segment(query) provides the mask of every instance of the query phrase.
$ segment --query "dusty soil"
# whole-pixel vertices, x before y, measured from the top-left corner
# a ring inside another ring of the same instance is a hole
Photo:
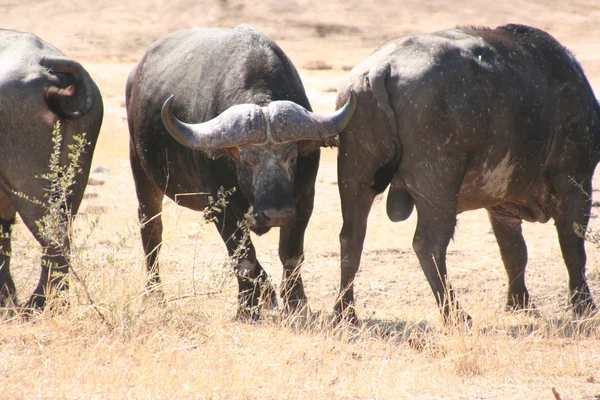
[[[135,290],[142,293],[142,258],[136,223],[136,202],[128,161],[128,136],[124,106],[124,84],[129,71],[152,41],[172,31],[190,27],[232,27],[241,23],[251,24],[278,42],[299,69],[311,102],[317,111],[333,111],[337,85],[348,70],[384,41],[400,35],[433,31],[460,25],[481,25],[494,26],[506,23],[523,23],[545,29],[576,54],[594,87],[600,90],[600,2],[593,0],[565,1],[543,0],[403,1],[315,0],[249,2],[228,0],[116,1],[78,1],[0,0],[1,27],[34,32],[80,62],[88,69],[104,94],[105,116],[101,137],[94,159],[94,178],[105,183],[89,187],[82,209],[81,228],[87,233],[89,220],[100,218],[85,244],[86,260],[106,260],[84,274],[97,297],[105,293],[97,288],[119,280],[122,273],[135,273]],[[422,321],[440,330],[436,304],[410,245],[417,215],[400,224],[392,224],[385,215],[385,197],[378,199],[371,213],[363,260],[357,283],[358,312],[365,320],[414,323]],[[502,315],[507,280],[485,212],[461,214],[449,254],[449,273],[462,304],[476,318],[495,321],[495,315]],[[202,223],[201,216],[165,201],[165,244],[162,255],[167,294],[172,296],[214,289],[216,279],[222,275],[218,267],[225,261],[225,249],[213,228]],[[334,150],[325,151],[319,174],[315,209],[307,234],[307,262],[302,271],[312,309],[329,313],[335,300],[339,279],[339,250],[338,235],[341,225]],[[476,388],[466,389],[461,373],[452,377],[453,393],[443,392],[444,382],[433,384],[431,391],[423,389],[401,393],[400,398],[502,398],[551,398],[550,385],[564,386],[572,398],[598,398],[600,387],[597,383],[600,352],[597,332],[578,344],[583,362],[580,373],[562,380],[561,375],[549,373],[537,381],[535,375],[522,382],[518,377],[505,378],[501,385],[491,373],[468,382]],[[567,318],[567,278],[553,224],[525,224],[525,235],[529,247],[528,286],[542,315],[555,323]],[[22,299],[28,294],[38,278],[35,244],[27,231],[20,225],[15,242],[13,272],[17,278]],[[277,233],[254,239],[262,262],[277,283],[282,275],[276,249]],[[600,249],[588,245],[588,278],[594,296],[600,299]],[[231,289],[221,296],[223,315],[234,315],[235,286],[231,278],[225,285]],[[323,398],[388,397],[384,389],[373,395],[323,390]],[[101,392],[98,398],[112,396],[127,398],[172,396],[133,392]],[[243,397],[223,387],[223,391],[203,392],[216,398]],[[321,62],[333,67],[326,70],[304,69]],[[600,229],[595,210],[590,226]],[[73,398],[78,386],[73,382],[73,393],[60,395]],[[298,397],[281,391],[281,397]],[[177,397],[186,397],[182,392],[172,392]],[[267,397],[279,397],[270,392]]]

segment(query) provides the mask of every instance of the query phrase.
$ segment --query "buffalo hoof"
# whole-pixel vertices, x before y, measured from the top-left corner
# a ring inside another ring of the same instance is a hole
[[[33,294],[29,300],[22,308],[23,312],[32,315],[46,310],[50,310],[54,313],[63,311],[69,309],[69,301],[63,290],[55,292],[52,292],[50,298],[44,295]]]
[[[270,283],[267,281],[261,285],[260,303],[264,309],[269,310],[274,310],[278,308],[278,300],[276,292],[274,288]]]
[[[146,295],[160,299],[164,298],[165,296],[162,283],[158,277],[156,278],[150,279],[146,284]]]
[[[15,292],[3,292],[5,293],[0,293],[0,308],[14,308],[18,307],[18,300]]]
[[[42,294],[33,293],[27,302],[23,307],[23,309],[27,310],[36,311],[40,311],[44,309],[46,305],[46,296]]]
[[[255,322],[260,320],[260,307],[258,306],[251,307],[239,305],[236,315],[235,320],[242,322]]]
[[[338,325],[344,322],[353,325],[358,325],[359,321],[356,314],[355,307],[352,305],[347,305],[342,308],[339,304],[334,308],[333,324]]]
[[[507,302],[505,307],[505,311],[515,313],[519,312],[525,313],[536,317],[540,316],[538,309],[530,298],[528,293],[526,292],[522,294],[513,294],[509,293],[507,296]]]
[[[281,292],[281,297],[283,301],[284,305],[283,309],[285,313],[290,314],[300,312],[305,309],[308,305],[308,300],[301,282],[295,284],[289,291],[283,290]]]
[[[573,305],[573,312],[576,317],[585,317],[593,315],[597,309],[591,295],[588,290],[588,292],[576,292],[571,296],[571,300]]]
[[[283,308],[283,312],[288,315],[296,314],[301,313],[308,308],[308,302],[306,298],[302,299],[303,298],[297,298],[295,299],[291,299],[285,302],[285,304]]]
[[[15,316],[20,308],[18,304],[18,300],[15,292],[5,292],[0,294],[0,319],[11,318]]]
[[[452,312],[443,314],[443,322],[445,326],[450,327],[464,328],[468,330],[472,328],[473,323],[472,317],[463,310],[459,309]]]
[[[247,281],[242,281],[243,285],[240,289],[238,296],[238,307],[236,315],[236,320],[247,322],[252,321],[256,321],[260,319],[261,311],[261,307],[264,305],[261,298],[263,293],[265,293],[267,298],[271,298],[267,291],[263,292],[262,289],[268,282],[251,284]]]
[[[2,282],[0,284],[0,304],[10,304],[14,299],[16,302],[16,288],[14,282],[11,277],[3,277]]]

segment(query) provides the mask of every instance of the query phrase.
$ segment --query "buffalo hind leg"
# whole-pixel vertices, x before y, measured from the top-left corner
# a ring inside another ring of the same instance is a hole
[[[60,246],[47,246],[42,242],[43,252],[40,279],[37,286],[26,305],[25,308],[32,309],[44,309],[48,295],[54,289],[61,291],[67,290],[69,286],[67,277],[69,270],[69,265],[66,256],[69,250],[68,239]]]
[[[562,254],[569,274],[569,291],[574,313],[579,316],[584,315],[596,309],[585,277],[586,263],[585,240],[575,231],[575,225],[580,229],[586,230],[591,209],[591,199],[589,193],[591,193],[591,184],[589,180],[580,185],[565,177],[561,179],[557,179],[553,182],[559,193],[559,198],[564,199],[554,218]]]
[[[69,228],[66,214],[62,213],[61,220],[57,223],[61,224],[54,236],[49,238],[45,237],[39,233],[38,223],[42,218],[45,211],[38,206],[24,201],[19,206],[19,212],[24,223],[31,232],[42,247],[41,274],[38,284],[25,306],[26,309],[43,309],[46,305],[49,294],[54,290],[61,291],[67,290],[69,285],[67,277],[69,270],[69,264],[67,259],[70,251],[70,239],[67,232]],[[61,302],[58,307],[65,305]]]
[[[238,295],[238,305],[237,318],[243,320],[256,320],[260,319],[261,298],[266,298],[266,300],[276,304],[276,295],[268,280],[268,277],[266,272],[257,260],[255,249],[250,239],[249,233],[239,226],[237,218],[234,217],[232,211],[226,208],[224,212],[216,216],[215,224],[223,241],[227,248],[229,256],[235,264],[234,269],[237,278],[239,290]]]
[[[13,307],[17,305],[16,287],[10,271],[11,251],[11,238],[12,230],[15,220],[14,213],[13,216],[7,219],[0,217],[0,307]]]
[[[16,214],[16,210],[12,201],[8,195],[4,191],[0,191],[0,307],[8,307],[17,305],[16,287],[10,271],[10,263],[12,255],[11,240],[12,230],[15,222]]]
[[[353,323],[357,322],[354,304],[354,280],[360,264],[367,227],[367,221],[376,193],[370,186],[348,183],[340,186],[340,191],[343,221],[343,225],[339,236],[341,248],[341,271],[340,294],[335,306],[336,320],[343,319]]]
[[[162,209],[162,200],[152,199],[156,201],[148,201],[140,202],[138,210],[138,217],[140,224],[140,229],[143,248],[145,255],[147,279],[146,288],[151,292],[155,292],[160,295],[162,290],[161,287],[161,281],[159,271],[159,255],[162,243],[162,237],[163,227],[161,215]]]
[[[292,312],[300,310],[307,305],[307,300],[301,275],[301,267],[304,260],[303,243],[304,245],[304,234],[310,214],[306,217],[306,221],[298,221],[299,217],[304,220],[305,216],[296,216],[297,220],[292,227],[281,227],[279,246],[279,257],[283,266],[283,273],[281,295],[283,302],[284,311],[288,312]]]
[[[508,278],[508,288],[506,308],[507,311],[516,310],[532,310],[536,308],[530,298],[525,282],[525,273],[528,257],[526,244],[522,232],[522,220],[518,218],[513,218],[501,215],[493,210],[488,210],[489,219],[500,250],[502,259]]]
[[[131,159],[131,163],[138,202],[138,218],[140,225],[140,230],[145,259],[147,276],[146,287],[151,293],[162,295],[162,293],[159,264],[159,255],[162,243],[163,226],[161,217],[164,194],[145,173],[142,168],[137,162],[136,156],[132,154]]]
[[[442,313],[445,324],[464,323],[470,324],[471,317],[462,311],[455,297],[454,291],[448,281],[446,262],[447,247],[453,235],[456,223],[456,204],[452,202],[443,207],[432,207],[427,203],[417,204],[418,220],[416,231],[413,240],[413,248],[420,262],[422,268]]]

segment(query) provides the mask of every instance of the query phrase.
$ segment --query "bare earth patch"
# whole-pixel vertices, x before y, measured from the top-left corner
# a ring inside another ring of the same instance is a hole
[[[332,66],[324,61],[320,60],[313,60],[315,61],[310,61],[306,63],[302,66],[303,69],[308,70],[327,70],[332,69]]]

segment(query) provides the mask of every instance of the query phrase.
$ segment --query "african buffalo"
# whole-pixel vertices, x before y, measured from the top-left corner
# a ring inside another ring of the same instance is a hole
[[[179,31],[152,44],[142,59],[129,76],[126,89],[126,103],[130,135],[130,159],[138,198],[142,240],[149,277],[146,287],[153,289],[160,284],[158,257],[161,245],[162,225],[161,217],[162,201],[165,194],[180,205],[200,212],[210,205],[210,196],[216,200],[220,187],[232,192],[222,212],[216,212],[215,224],[235,264],[239,288],[239,316],[256,318],[261,287],[267,276],[256,257],[254,246],[248,240],[245,252],[237,249],[248,237],[240,225],[248,217],[251,230],[264,235],[271,227],[280,226],[279,256],[284,268],[284,274],[281,294],[286,308],[293,309],[307,300],[299,272],[303,257],[304,234],[313,209],[314,187],[320,156],[320,148],[336,136],[351,120],[357,101],[353,96],[342,109],[330,115],[313,114],[298,73],[283,51],[272,41],[251,27],[242,25],[232,29],[194,29]]]
[[[341,294],[335,310],[353,320],[353,282],[359,266],[369,211],[376,196],[390,186],[387,201],[387,215],[393,221],[405,220],[416,206],[418,213],[418,222],[413,242],[413,247],[446,321],[459,308],[447,279],[446,250],[455,228],[457,213],[482,208],[487,210],[508,276],[507,309],[527,309],[533,307],[525,283],[527,251],[521,228],[522,220],[542,223],[554,218],[562,253],[569,275],[570,296],[576,315],[595,309],[585,277],[586,257],[583,240],[574,230],[574,224],[587,227],[591,205],[591,179],[599,157],[600,134],[599,107],[582,69],[571,53],[548,34],[535,28],[512,24],[495,28],[462,27],[429,34],[399,38],[385,43],[352,70],[341,84],[336,106],[341,107],[354,89],[360,102],[353,120],[340,135],[338,173],[343,219],[340,235],[341,253]],[[457,315],[471,319],[461,311]]]
[[[11,254],[11,233],[17,213],[44,249],[39,283],[26,304],[26,308],[44,308],[49,286],[64,288],[68,285],[62,278],[68,271],[69,237],[52,241],[40,232],[40,227],[36,224],[47,214],[55,193],[48,194],[49,182],[41,177],[50,173],[50,158],[54,151],[53,126],[60,120],[62,141],[58,166],[69,165],[69,146],[74,145],[76,136],[86,133],[85,139],[89,144],[79,159],[80,170],[67,190],[66,208],[71,216],[77,213],[87,184],[93,153],[103,118],[103,105],[100,92],[86,70],[77,62],[68,58],[59,50],[32,34],[8,30],[0,30],[0,140],[2,144],[0,163],[0,305],[17,305],[15,285],[9,269]],[[60,213],[64,223],[69,216],[65,213]]]

